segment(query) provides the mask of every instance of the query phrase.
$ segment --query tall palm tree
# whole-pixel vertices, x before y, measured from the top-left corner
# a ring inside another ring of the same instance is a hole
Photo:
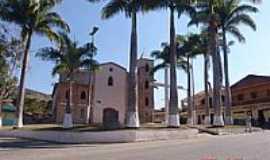
[[[52,74],[54,75],[58,74],[63,75],[65,75],[65,78],[68,83],[69,87],[69,97],[67,102],[63,125],[64,128],[71,128],[73,127],[72,116],[72,102],[73,98],[72,94],[73,92],[74,74],[82,69],[86,69],[88,70],[97,64],[99,64],[92,58],[93,56],[92,47],[90,43],[88,43],[84,45],[79,47],[77,42],[72,41],[68,36],[66,33],[60,33],[61,37],[61,43],[59,48],[49,47],[43,48],[38,51],[37,56],[42,58],[41,59],[43,60],[52,61],[56,63],[55,67],[53,69]]]
[[[54,32],[53,28],[56,27],[65,31],[69,31],[69,27],[63,20],[56,12],[52,11],[53,8],[60,0],[16,0],[2,0],[1,3],[0,18],[4,21],[14,23],[21,28],[21,36],[23,40],[25,46],[23,57],[23,61],[19,85],[19,90],[17,100],[18,117],[17,124],[19,128],[23,127],[23,110],[25,91],[25,81],[28,64],[29,52],[31,45],[32,36],[35,34],[47,37],[51,40],[58,40],[58,36],[56,32]]]
[[[141,10],[143,5],[143,1],[133,0],[110,0],[103,9],[102,14],[102,18],[107,19],[112,17],[117,14],[121,12],[124,12],[127,18],[131,18],[131,31],[130,52],[129,62],[128,87],[128,100],[126,118],[126,127],[129,128],[138,128],[140,125],[139,121],[138,110],[136,92],[137,92],[136,88],[137,84],[136,80],[137,60],[138,49],[137,38],[137,13]]]
[[[162,61],[155,66],[154,67],[152,72],[154,73],[159,70],[164,69],[165,75],[164,79],[165,83],[165,105],[166,115],[165,119],[167,125],[168,121],[168,112],[169,114],[168,105],[169,107],[168,98],[168,85],[169,87],[168,80],[168,68],[170,65],[169,57],[170,53],[170,47],[167,43],[163,43],[161,44],[162,50],[156,50],[151,53],[151,58],[152,56],[155,60]],[[181,69],[185,71],[187,71],[188,65],[187,61],[181,56],[179,56],[178,55],[176,64],[177,68]]]
[[[190,25],[195,23],[196,24],[202,24],[204,27],[204,31],[206,27],[206,29],[208,33],[208,39],[209,41],[208,46],[208,50],[209,56],[210,54],[212,58],[213,70],[213,100],[214,112],[215,112],[213,125],[216,126],[224,126],[224,122],[223,117],[221,105],[221,94],[220,92],[222,88],[222,67],[220,54],[219,50],[219,46],[218,23],[219,23],[217,14],[215,8],[217,6],[221,3],[223,3],[223,0],[198,0],[197,5],[197,12],[190,23]]]
[[[93,123],[94,104],[95,95],[95,91],[96,73],[97,69],[98,71],[99,65],[93,58],[97,53],[97,48],[95,46],[93,40],[90,44],[91,51],[92,53],[89,58],[90,58],[91,62],[89,65],[90,76],[89,80],[88,101],[89,107],[88,105],[87,114],[86,123],[89,124]]]
[[[250,16],[249,14],[258,12],[257,8],[251,5],[247,4],[243,4],[238,0],[228,0],[216,8],[217,12],[219,16],[221,33],[222,35],[222,45],[224,60],[224,66],[225,88],[225,123],[228,124],[233,124],[232,113],[231,112],[232,101],[231,94],[229,77],[228,62],[228,53],[229,51],[227,38],[227,34],[229,34],[236,38],[239,42],[245,42],[245,38],[240,31],[239,26],[239,25],[243,24],[249,27],[254,30],[256,30],[256,25],[254,21]]]
[[[194,89],[195,91],[194,84],[194,79],[193,70],[194,70],[192,62],[191,62],[196,56],[201,55],[205,53],[205,49],[203,45],[204,45],[202,40],[202,35],[198,34],[188,34],[190,35],[182,36],[178,35],[177,38],[180,42],[181,43],[181,47],[179,47],[179,52],[180,56],[182,56],[186,57],[187,61],[187,71],[187,95],[189,109],[188,112],[188,123],[192,125],[197,123],[196,118],[196,111],[194,101]]]
[[[169,114],[168,127],[179,127],[180,125],[179,111],[178,104],[177,82],[176,67],[176,60],[177,62],[176,53],[176,43],[175,22],[175,13],[177,10],[179,17],[184,13],[189,13],[189,14],[193,13],[194,9],[190,4],[191,1],[181,0],[154,0],[156,1],[150,0],[146,0],[145,10],[148,11],[152,10],[169,9],[170,11],[170,54],[169,58],[170,66],[170,91],[169,110]]]
[[[214,125],[217,126],[224,126],[224,122],[222,113],[221,102],[221,97],[220,92],[222,88],[222,67],[220,54],[219,45],[220,47],[219,40],[220,38],[218,33],[219,29],[220,19],[217,8],[219,7],[217,6],[221,6],[224,4],[224,0],[198,0],[197,3],[197,7],[198,11],[195,17],[197,18],[193,18],[193,22],[189,23],[191,24],[195,22],[196,24],[201,23],[208,29],[209,41],[208,51],[211,56],[212,56],[213,70],[213,104],[215,112],[214,121]],[[246,0],[255,3],[260,2],[260,0]],[[242,2],[245,0],[241,1]]]

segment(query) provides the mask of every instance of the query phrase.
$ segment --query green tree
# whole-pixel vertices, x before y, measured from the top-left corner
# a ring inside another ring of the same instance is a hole
[[[11,35],[9,34],[10,30],[4,25],[1,24],[0,27],[0,127],[2,126],[1,107],[2,104],[7,103],[12,103],[12,102],[15,97],[16,88],[17,78],[14,73],[14,72],[17,68],[17,63],[19,59],[19,55],[21,54],[21,48],[20,41],[15,38]]]
[[[256,30],[256,25],[254,21],[250,16],[249,14],[252,13],[257,13],[258,9],[252,5],[240,3],[240,1],[238,0],[228,0],[216,7],[217,12],[219,16],[220,24],[220,28],[222,36],[222,45],[224,60],[224,66],[225,88],[225,120],[226,124],[233,124],[232,113],[231,114],[232,101],[231,94],[229,77],[228,62],[228,58],[229,48],[227,38],[227,34],[230,34],[240,42],[245,42],[245,38],[238,27],[242,24],[249,27],[254,30]]]
[[[2,0],[1,3],[0,18],[4,21],[14,23],[21,28],[21,35],[24,45],[24,49],[22,66],[20,79],[19,86],[19,90],[17,100],[18,115],[17,126],[19,128],[23,127],[23,109],[25,93],[25,81],[28,64],[29,51],[31,47],[31,42],[33,34],[37,34],[38,35],[47,37],[51,40],[59,40],[57,33],[53,31],[53,27],[57,27],[66,31],[69,31],[69,27],[58,14],[52,10],[55,5],[61,1],[59,0]]]
[[[194,89],[195,91],[194,81],[195,81],[193,77],[194,77],[193,71],[194,69],[193,63],[191,62],[196,56],[205,54],[205,50],[203,45],[204,45],[202,40],[202,35],[198,34],[189,34],[185,36],[178,35],[177,38],[181,45],[179,48],[179,54],[181,54],[177,56],[183,56],[186,58],[188,66],[187,64],[187,100],[189,109],[188,112],[188,123],[192,125],[197,123],[196,120],[196,113],[194,97]],[[192,92],[193,94],[193,95],[191,94]]]
[[[152,72],[154,73],[158,71],[159,70],[164,69],[164,73],[165,77],[164,76],[165,86],[165,99],[166,121],[167,123],[168,117],[168,108],[169,104],[168,95],[168,85],[169,87],[168,80],[168,69],[170,65],[169,59],[170,51],[170,46],[166,43],[162,43],[161,45],[162,49],[160,50],[158,50],[152,51],[151,56],[152,57],[157,61],[159,61],[159,63],[155,66],[154,67]],[[188,66],[187,62],[182,56],[178,56],[177,59],[177,64],[176,62],[177,68],[184,70],[185,71],[186,71],[188,67],[186,66]],[[178,44],[177,46],[179,46]]]
[[[72,41],[68,36],[66,33],[60,33],[61,37],[61,42],[58,48],[50,47],[43,48],[38,51],[37,56],[42,58],[41,59],[43,60],[52,61],[56,64],[54,68],[53,67],[52,75],[61,74],[59,75],[64,75],[65,79],[69,86],[69,97],[67,102],[66,107],[63,124],[64,129],[65,128],[71,128],[73,127],[72,116],[72,106],[71,106],[73,98],[72,97],[73,92],[74,74],[82,69],[86,69],[89,70],[92,65],[96,65],[98,64],[93,58],[92,45],[89,43],[79,47],[77,42]]]
[[[209,41],[208,52],[212,57],[213,69],[213,103],[215,115],[214,118],[214,125],[217,126],[224,126],[224,124],[221,106],[221,96],[220,92],[222,88],[222,66],[220,52],[219,48],[220,44],[219,43],[220,37],[219,33],[220,27],[220,17],[218,9],[220,5],[221,6],[224,5],[224,0],[198,0],[197,7],[197,11],[196,15],[189,24],[202,24],[208,31],[208,37]],[[245,1],[238,1],[240,2],[247,2],[247,1],[255,3],[260,2],[260,0],[249,0]]]
[[[179,115],[178,100],[177,85],[176,64],[177,55],[176,52],[176,43],[175,22],[175,13],[177,10],[179,17],[184,13],[192,14],[194,10],[194,9],[187,0],[154,0],[156,1],[150,0],[146,0],[144,7],[146,11],[165,9],[169,9],[170,11],[170,50],[169,55],[170,69],[170,91],[169,110],[169,114],[168,127],[179,127],[180,125]]]
[[[209,43],[208,44],[208,50],[209,56],[210,54],[212,58],[213,72],[213,103],[215,115],[214,116],[214,123],[212,123],[216,126],[224,126],[224,124],[221,106],[221,96],[220,92],[222,88],[222,67],[220,54],[219,47],[218,23],[219,23],[218,18],[218,16],[215,10],[215,7],[224,2],[222,1],[224,0],[199,0],[197,4],[197,12],[190,22],[190,26],[192,24],[202,24],[203,28],[207,30]]]

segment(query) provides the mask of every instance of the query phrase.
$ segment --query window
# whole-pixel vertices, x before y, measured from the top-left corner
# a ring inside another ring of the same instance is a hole
[[[145,89],[148,89],[149,87],[149,81],[145,81]]]
[[[109,71],[112,72],[113,72],[113,68],[109,68]]]
[[[205,103],[205,99],[202,99],[201,102],[202,105],[206,104]]]
[[[65,94],[65,99],[69,99],[69,90],[67,90]]]
[[[145,72],[149,72],[149,65],[147,63],[145,66]]]
[[[81,100],[85,100],[86,98],[86,92],[84,91],[82,92],[81,93],[81,97],[80,95]]]
[[[108,79],[108,86],[113,86],[113,77],[111,75]]]
[[[251,98],[256,99],[257,97],[257,93],[255,92],[251,92],[250,94]]]
[[[221,97],[222,103],[226,102],[225,101],[225,96],[223,94]]]
[[[209,104],[210,108],[213,108],[213,103],[212,98],[209,98]]]
[[[145,98],[145,106],[148,106],[149,104],[149,99],[147,98]]]
[[[239,94],[237,97],[238,100],[240,101],[244,100],[244,95],[243,94]]]

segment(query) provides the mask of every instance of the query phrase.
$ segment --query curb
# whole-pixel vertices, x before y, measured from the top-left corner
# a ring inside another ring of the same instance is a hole
[[[199,132],[197,129],[187,129],[183,130],[165,130],[159,131],[155,130],[135,131],[114,131],[92,132],[74,132],[52,131],[24,131],[14,130],[10,131],[6,130],[0,130],[0,137],[8,137],[23,138],[35,140],[51,142],[58,143],[75,144],[92,143],[126,143],[133,142],[156,141],[164,140],[179,139],[185,139],[192,138],[197,136]]]

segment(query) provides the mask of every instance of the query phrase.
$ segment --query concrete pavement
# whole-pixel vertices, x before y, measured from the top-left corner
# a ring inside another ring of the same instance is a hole
[[[243,135],[217,136],[201,136],[197,138],[188,140],[176,140],[153,142],[128,143],[112,144],[94,144],[70,145],[54,144],[50,143],[16,139],[8,139],[2,138],[0,141],[0,160],[80,160],[216,160],[270,160],[270,134],[269,130],[264,132],[261,132]]]

